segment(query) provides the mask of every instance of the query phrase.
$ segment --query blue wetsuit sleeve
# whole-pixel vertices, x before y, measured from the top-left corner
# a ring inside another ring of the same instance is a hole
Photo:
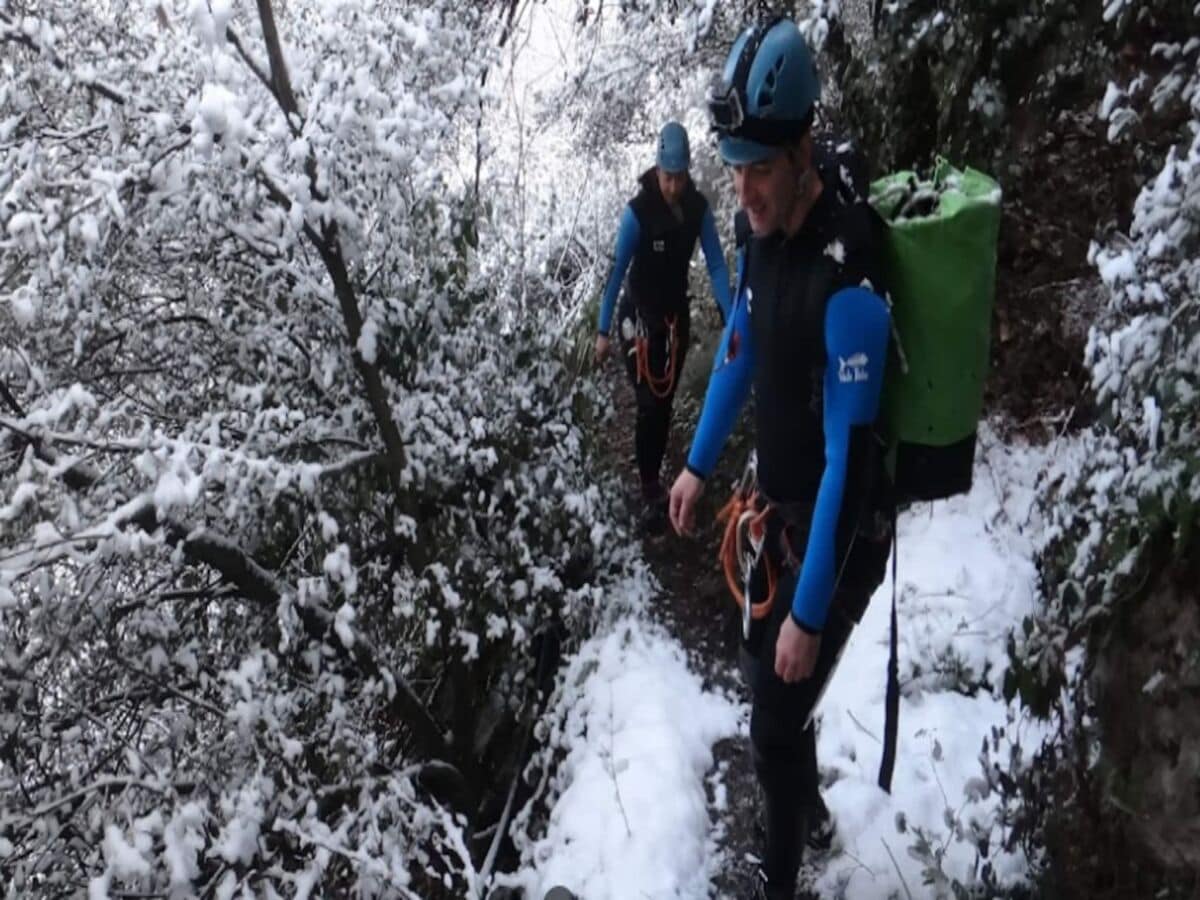
[[[700,240],[712,286],[714,298],[719,308],[723,323],[728,321],[731,307],[729,275],[711,207],[706,207],[701,224]]]
[[[748,306],[744,292],[739,292],[729,316],[719,345],[695,437],[688,455],[687,469],[702,478],[707,478],[714,468],[721,449],[731,432],[752,385],[756,356]],[[745,254],[739,254],[739,286],[742,281]]]
[[[802,628],[817,633],[824,627],[835,587],[835,537],[844,494],[852,427],[873,424],[879,409],[891,318],[885,301],[864,288],[847,288],[836,293],[826,305],[825,338],[828,361],[823,379],[825,466],[819,486],[801,571],[792,603],[792,616]]]
[[[619,224],[616,241],[613,267],[606,286],[601,305],[598,328],[600,334],[607,335],[610,330],[617,297],[627,270],[635,252],[640,238],[640,229],[636,215],[631,207],[626,205]]]

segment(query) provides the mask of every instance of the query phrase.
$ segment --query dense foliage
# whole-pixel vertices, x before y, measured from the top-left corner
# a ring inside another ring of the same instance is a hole
[[[521,766],[563,625],[586,623],[607,586],[637,568],[611,534],[619,521],[586,462],[577,415],[587,398],[564,374],[553,335],[536,314],[514,315],[513,286],[525,272],[478,241],[490,174],[478,161],[486,78],[501,20],[483,7],[451,3],[34,3],[0,2],[0,544],[0,880],[9,896],[116,891],[268,896],[343,893],[427,896],[435,884],[460,897],[496,862],[495,824]]]

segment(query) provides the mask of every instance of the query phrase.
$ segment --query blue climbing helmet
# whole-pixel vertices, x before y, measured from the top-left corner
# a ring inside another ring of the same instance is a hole
[[[690,165],[690,150],[687,132],[683,125],[676,121],[671,121],[662,127],[659,138],[656,162],[659,167],[668,173],[678,173],[687,171]]]
[[[718,82],[709,94],[708,103],[712,127],[719,137],[719,151],[725,162],[732,165],[748,165],[768,159],[778,153],[780,148],[800,138],[811,124],[814,106],[820,94],[820,83],[811,51],[795,23],[783,17],[777,17],[746,29],[734,43]]]

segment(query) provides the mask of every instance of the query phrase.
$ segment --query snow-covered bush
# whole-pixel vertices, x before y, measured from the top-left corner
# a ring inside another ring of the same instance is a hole
[[[1195,505],[1200,496],[1200,484],[1194,478],[1197,466],[1196,380],[1200,373],[1200,317],[1196,301],[1200,293],[1200,221],[1197,216],[1200,187],[1200,79],[1196,74],[1200,33],[1192,21],[1192,32],[1173,32],[1173,40],[1153,44],[1157,75],[1142,71],[1129,85],[1110,84],[1101,112],[1113,125],[1109,135],[1118,140],[1133,127],[1152,128],[1168,147],[1159,171],[1144,187],[1136,201],[1131,231],[1094,244],[1091,255],[1110,294],[1104,316],[1090,331],[1086,355],[1102,422],[1087,434],[1088,453],[1051,473],[1046,499],[1057,523],[1045,550],[1046,578],[1055,595],[1052,611],[1064,630],[1030,639],[1024,648],[1037,651],[1033,666],[1064,674],[1063,657],[1095,625],[1119,612],[1122,603],[1140,602],[1146,589],[1168,569],[1190,564],[1195,545]],[[1155,3],[1116,3],[1109,6],[1137,23],[1154,14]],[[1042,708],[1055,699],[1053,690],[1037,705]]]
[[[1010,140],[1027,141],[1057,127],[1056,112],[1071,108],[1098,78],[1106,57],[1100,39],[1101,15],[1097,5],[1064,0],[1031,4],[1007,0],[899,0],[880,4],[870,3],[872,20],[844,34],[839,4],[818,4],[809,32],[830,54],[843,95],[837,107],[883,170],[929,164],[938,153],[969,160],[1003,176],[1026,160],[1009,156]]]
[[[1124,43],[1127,75],[1110,84],[1100,107],[1112,140],[1135,142],[1140,161],[1157,169],[1138,195],[1129,232],[1095,242],[1090,255],[1107,290],[1107,306],[1089,332],[1086,359],[1101,420],[1083,436],[1085,452],[1050,471],[1043,503],[1053,525],[1041,557],[1048,606],[1044,615],[1026,622],[1012,649],[1014,664],[1009,687],[1036,711],[1059,717],[1072,735],[1044,753],[1058,759],[1059,792],[1066,772],[1076,804],[1091,807],[1114,832],[1127,828],[1160,866],[1200,871],[1196,762],[1200,748],[1200,720],[1194,714],[1200,689],[1195,593],[1200,457],[1197,406],[1200,355],[1200,20],[1193,2],[1118,0],[1104,4],[1104,15]]]
[[[560,366],[554,334],[509,301],[520,265],[484,243],[489,186],[462,174],[475,150],[493,20],[485,6],[440,2],[158,2],[102,4],[0,1],[0,712],[0,880],[9,896],[118,891],[223,896],[466,895],[479,889],[496,854],[484,827],[499,818],[562,626],[587,622],[606,585],[634,563],[611,550],[617,515],[586,467],[575,408],[585,399]]]

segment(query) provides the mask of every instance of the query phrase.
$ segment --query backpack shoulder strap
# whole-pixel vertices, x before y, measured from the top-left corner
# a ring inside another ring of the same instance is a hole
[[[744,210],[739,210],[735,215],[734,222],[735,246],[739,249],[744,249],[752,233],[747,215]]]

